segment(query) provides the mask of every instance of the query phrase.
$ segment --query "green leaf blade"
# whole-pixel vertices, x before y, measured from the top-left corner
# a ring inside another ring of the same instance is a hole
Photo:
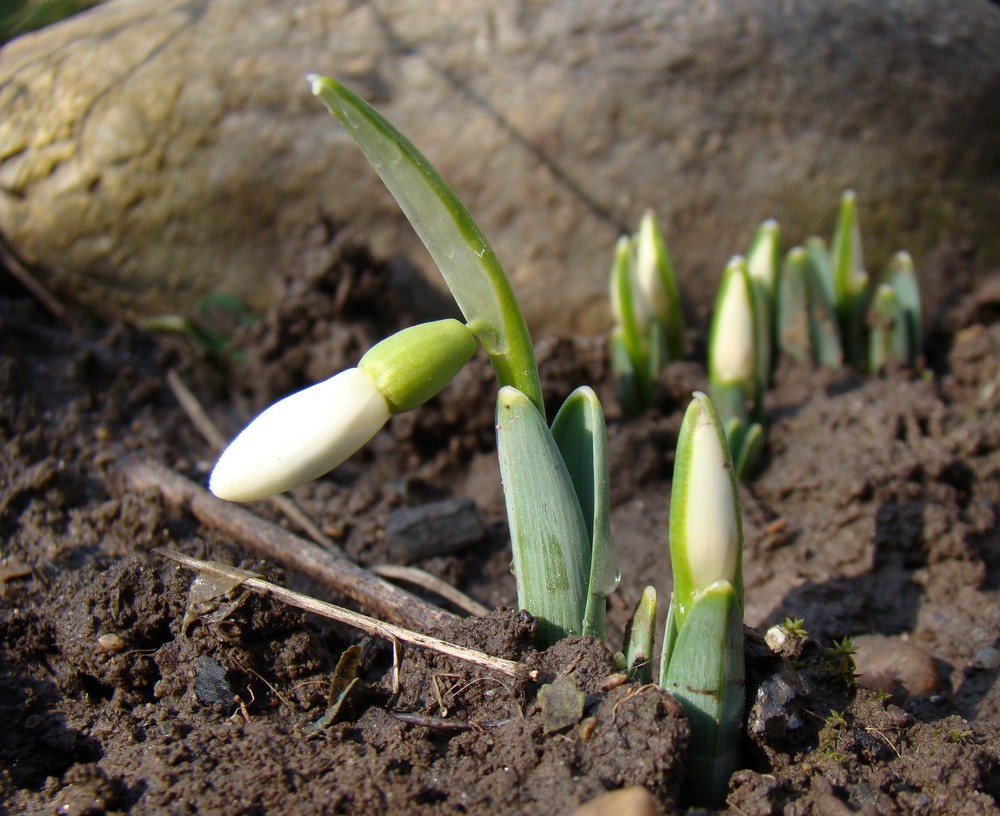
[[[490,356],[494,368],[502,384],[513,385],[528,395],[539,409],[544,411],[536,365],[528,331],[505,272],[481,230],[455,193],[418,149],[365,101],[335,80],[310,74],[313,92],[319,96],[352,137],[398,203],[437,265],[467,321]]]
[[[745,690],[745,662],[743,650],[742,606],[736,589],[727,581],[718,581],[698,595],[676,635],[662,686],[682,703],[689,720],[692,736],[688,757],[689,783],[692,798],[700,804],[717,805],[724,801],[729,779],[739,765],[739,750],[743,721]]]
[[[561,454],[577,496],[584,520],[590,532],[590,547],[586,595],[582,634],[602,639],[605,633],[605,599],[617,586],[620,574],[611,539],[609,485],[606,426],[600,402],[594,390],[585,386],[575,390],[563,404],[552,424],[551,434]]]
[[[559,449],[544,419],[527,396],[511,386],[500,389],[497,404],[497,445],[511,537],[519,606],[539,618],[539,646],[548,646],[567,636],[581,634],[591,550],[590,537],[576,492]]]

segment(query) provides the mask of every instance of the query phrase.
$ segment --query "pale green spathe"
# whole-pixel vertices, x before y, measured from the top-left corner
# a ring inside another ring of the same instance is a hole
[[[373,346],[360,360],[358,367],[375,377],[378,389],[389,404],[392,413],[401,413],[418,407],[441,391],[473,356],[478,346],[475,336],[467,326],[455,319],[444,319],[403,329]]]

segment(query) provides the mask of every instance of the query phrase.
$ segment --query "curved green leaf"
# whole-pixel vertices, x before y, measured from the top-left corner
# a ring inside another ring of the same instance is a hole
[[[586,598],[582,629],[584,635],[603,639],[605,632],[605,599],[617,586],[620,574],[611,541],[606,428],[602,408],[595,391],[585,386],[575,390],[567,399],[553,421],[551,432],[568,472],[590,535]]]
[[[334,79],[310,74],[313,92],[318,95],[354,139],[399,205],[436,263],[468,323],[488,353],[501,385],[513,385],[529,396],[539,410],[544,411],[536,364],[528,330],[507,277],[498,259],[477,224],[454,192],[417,148],[366,102]]]

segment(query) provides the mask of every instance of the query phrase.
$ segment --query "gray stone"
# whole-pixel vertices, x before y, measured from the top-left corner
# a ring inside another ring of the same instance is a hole
[[[615,238],[651,205],[664,223],[690,313],[704,316],[728,255],[743,251],[757,222],[776,216],[791,240],[831,232],[839,192],[854,186],[873,272],[898,248],[908,248],[919,261],[938,243],[957,234],[974,238],[988,263],[1000,261],[1000,164],[1000,11],[987,0],[843,0],[832,4],[803,0],[632,0],[616,3],[576,0],[298,0],[114,0],[95,10],[14,42],[0,51],[0,229],[5,247],[48,286],[104,312],[184,311],[208,291],[233,291],[258,308],[268,299],[275,270],[322,260],[329,222],[351,222],[380,255],[398,257],[438,282],[425,253],[360,153],[308,90],[307,71],[335,75],[369,98],[428,155],[468,205],[505,263],[536,333],[607,326],[606,279]]]
[[[395,563],[410,563],[424,558],[452,554],[482,541],[486,531],[473,501],[466,499],[453,499],[393,510],[386,526],[386,542]]]

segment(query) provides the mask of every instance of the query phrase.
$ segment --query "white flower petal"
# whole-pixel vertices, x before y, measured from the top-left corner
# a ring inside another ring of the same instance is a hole
[[[341,463],[373,437],[390,417],[389,407],[370,374],[352,367],[329,379],[291,395],[269,407],[244,429],[224,451],[211,474],[209,488],[217,497],[232,501],[251,501],[286,491],[317,478]]]

